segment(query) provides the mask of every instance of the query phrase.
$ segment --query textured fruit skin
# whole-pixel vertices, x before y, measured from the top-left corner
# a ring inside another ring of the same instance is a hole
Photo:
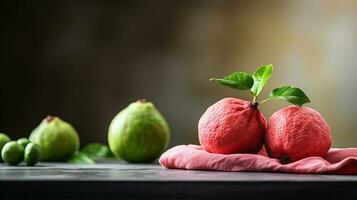
[[[254,108],[251,102],[233,98],[224,98],[209,107],[199,120],[198,128],[200,145],[207,151],[213,153],[229,154],[236,153],[257,153],[261,148],[263,144],[265,130],[266,128],[266,122],[264,117],[261,113],[258,108]]]
[[[24,160],[27,166],[32,166],[36,165],[36,164],[40,159],[41,152],[40,149],[39,145],[32,143],[28,143],[25,148],[24,155]]]
[[[10,141],[10,139],[6,134],[2,133],[0,133],[0,155],[1,153],[1,151],[4,145]],[[3,161],[1,155],[0,157],[0,162],[1,162]]]
[[[24,155],[24,147],[20,144],[19,144],[15,141],[10,141],[3,146],[1,153],[2,159],[3,157],[4,162],[10,165],[16,165],[20,163],[23,159]]]
[[[21,144],[25,149],[27,145],[28,144],[30,143],[30,140],[27,138],[21,138],[17,140],[17,143]]]
[[[65,161],[73,155],[79,148],[80,143],[78,134],[71,124],[68,123],[57,117],[49,116],[42,121],[39,126],[34,129],[29,137],[30,141],[34,143],[39,145],[41,149],[41,161]]]
[[[154,161],[163,151],[167,145],[169,141],[170,132],[168,124],[164,118],[151,102],[142,101],[132,103],[118,114],[111,122],[108,133],[108,138],[109,146],[113,154],[118,157],[129,162],[140,163],[145,163]]]
[[[293,162],[307,157],[314,156],[325,157],[331,146],[331,136],[330,129],[325,119],[318,112],[311,108],[296,106],[290,106],[279,110],[270,117],[265,138],[265,147],[270,157],[277,158],[284,162]]]

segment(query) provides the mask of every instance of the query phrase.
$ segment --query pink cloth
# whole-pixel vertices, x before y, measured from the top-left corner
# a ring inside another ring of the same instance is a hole
[[[167,168],[197,170],[210,170],[235,172],[246,171],[271,172],[303,173],[330,174],[357,174],[357,148],[331,148],[326,158],[316,157],[310,157],[291,163],[283,165],[279,161],[279,160],[267,157],[264,149],[258,154],[231,154],[227,155],[221,154],[209,153],[205,151],[198,145],[179,145],[168,150],[161,156],[159,161],[161,165]]]

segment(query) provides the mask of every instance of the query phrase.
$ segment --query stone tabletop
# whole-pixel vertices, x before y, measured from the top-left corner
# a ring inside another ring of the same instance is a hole
[[[357,182],[357,176],[337,175],[296,174],[278,173],[246,172],[228,172],[208,171],[186,170],[166,169],[157,164],[138,164],[116,163],[108,163],[92,165],[86,165],[59,163],[41,163],[34,167],[20,166],[9,166],[4,164],[0,164],[0,181],[115,181],[119,182],[124,181],[143,182],[141,181],[160,182],[168,181],[187,182],[197,182],[201,181],[212,182]]]
[[[0,163],[0,183],[1,193],[6,196],[25,197],[40,199],[55,196],[59,198],[84,198],[101,199],[118,197],[127,198],[167,198],[180,199],[188,197],[195,198],[236,197],[237,193],[242,197],[249,197],[249,199],[259,199],[263,197],[267,199],[287,196],[290,200],[293,193],[295,197],[303,198],[307,195],[320,197],[339,198],[343,197],[357,200],[357,176],[343,175],[290,174],[278,173],[200,171],[163,169],[159,164],[130,164],[114,161],[90,165],[83,165],[60,163],[39,163],[36,167],[16,166],[8,166]],[[21,193],[17,192],[21,188]]]

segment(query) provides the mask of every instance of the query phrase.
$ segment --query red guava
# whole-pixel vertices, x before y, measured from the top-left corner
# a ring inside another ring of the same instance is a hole
[[[332,140],[330,130],[328,124],[319,112],[311,108],[296,106],[289,106],[279,110],[270,117],[265,137],[265,146],[269,156],[274,158],[278,158],[283,163],[287,163],[299,160],[307,157],[314,156],[325,157],[330,149]]]
[[[259,104],[252,104],[252,102],[242,100],[234,98],[224,98],[209,107],[199,120],[198,129],[200,145],[208,152],[225,154],[240,153],[257,153],[262,147],[264,140],[264,135],[266,127],[266,120],[257,107]]]

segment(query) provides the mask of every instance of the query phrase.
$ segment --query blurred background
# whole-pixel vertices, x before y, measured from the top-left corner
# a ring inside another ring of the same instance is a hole
[[[172,131],[170,146],[197,142],[197,122],[207,107],[218,100],[228,96],[247,99],[251,99],[247,91],[236,91],[208,81],[208,77],[222,77],[234,71],[244,71],[253,72],[257,66],[271,63],[275,66],[273,76],[261,95],[261,99],[267,96],[271,90],[282,85],[294,85],[304,90],[313,102],[307,106],[315,108],[326,118],[331,127],[335,147],[357,146],[356,122],[357,114],[357,81],[355,77],[357,58],[357,1],[307,0],[285,1],[183,1],[152,0],[144,1],[2,1],[0,8],[0,56],[0,132],[5,132],[15,139],[29,134],[48,114],[56,115],[73,124],[80,134],[82,145],[91,142],[107,142],[107,129],[113,117],[130,103],[142,98],[152,101],[167,119]],[[267,118],[275,111],[289,104],[282,101],[266,102],[260,109]]]

